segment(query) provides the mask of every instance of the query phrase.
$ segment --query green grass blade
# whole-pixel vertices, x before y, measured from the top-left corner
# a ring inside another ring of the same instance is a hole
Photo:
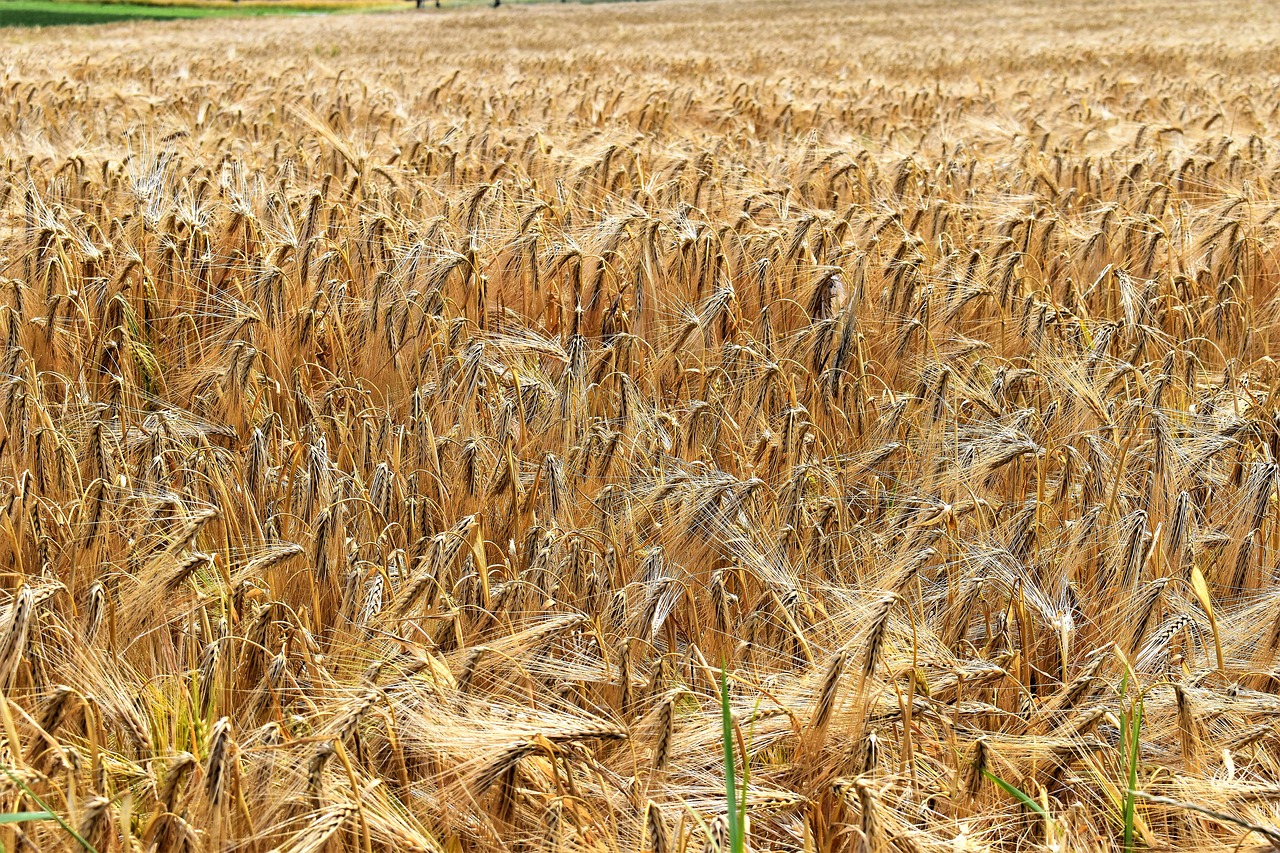
[[[51,811],[29,811],[27,812],[18,812],[0,815],[0,824],[6,824],[46,820],[56,820],[56,816]]]
[[[1137,788],[1138,765],[1140,754],[1140,733],[1142,714],[1142,703],[1140,699],[1134,703],[1132,716],[1126,720],[1125,741],[1123,745],[1126,753],[1128,782],[1124,802],[1124,850],[1128,853],[1133,853],[1136,810],[1136,798],[1133,793]]]
[[[1043,806],[1021,790],[984,769],[982,774],[1003,791],[1046,820],[1051,818]]]
[[[737,800],[732,714],[730,709],[729,694],[725,669],[721,667],[722,743],[725,769],[727,817],[729,825],[730,844],[732,853],[743,853],[744,846],[741,816],[738,811]]]
[[[746,744],[742,746],[743,752],[741,759],[743,764],[739,803],[739,822],[742,829],[744,847],[747,828],[747,822],[746,818],[748,790],[751,770],[749,757],[751,753],[751,745],[754,741],[754,729],[760,702],[758,700],[747,731]]]

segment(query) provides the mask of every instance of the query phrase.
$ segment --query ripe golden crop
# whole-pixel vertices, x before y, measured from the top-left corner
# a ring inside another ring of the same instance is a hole
[[[719,670],[725,669],[751,849],[765,851],[1125,850],[1280,845],[1280,374],[1273,357],[1280,258],[1276,82],[1280,21],[1255,2],[885,2],[670,2],[130,25],[0,35],[0,682],[1,808],[51,812],[60,818],[0,824],[5,849],[129,851],[564,851],[689,853],[727,839]]]

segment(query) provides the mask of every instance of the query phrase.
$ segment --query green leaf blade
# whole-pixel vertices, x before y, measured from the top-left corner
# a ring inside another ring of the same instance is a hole
[[[985,777],[1007,794],[1043,818],[1049,819],[1049,815],[1042,805],[1021,790],[985,769],[982,772]]]
[[[0,824],[8,824],[34,821],[53,820],[57,819],[52,812],[47,811],[29,811],[4,814],[0,814]]]

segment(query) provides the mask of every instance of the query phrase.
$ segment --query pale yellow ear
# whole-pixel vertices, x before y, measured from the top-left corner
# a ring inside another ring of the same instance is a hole
[[[1120,661],[1130,677],[1136,671],[1129,659],[1119,645],[1113,645],[1113,652]]]
[[[1225,671],[1225,666],[1219,631],[1209,590],[1205,579],[1198,566],[1193,566],[1191,576],[1191,582],[1193,590],[1209,619],[1214,640],[1217,665],[1220,672]]]

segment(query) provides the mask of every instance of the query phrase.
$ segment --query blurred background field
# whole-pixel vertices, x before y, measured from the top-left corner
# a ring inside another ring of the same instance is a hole
[[[390,0],[238,0],[143,0],[137,3],[126,0],[91,0],[87,2],[61,2],[57,0],[0,0],[0,27],[47,26],[106,23],[135,20],[170,20],[198,18],[253,17],[271,15],[386,12],[416,9],[415,4]],[[423,9],[446,11],[492,6],[491,0],[441,0],[438,8],[434,0],[423,0]],[[506,0],[507,5],[552,2],[556,0]],[[576,3],[596,3],[604,0],[572,0]]]

